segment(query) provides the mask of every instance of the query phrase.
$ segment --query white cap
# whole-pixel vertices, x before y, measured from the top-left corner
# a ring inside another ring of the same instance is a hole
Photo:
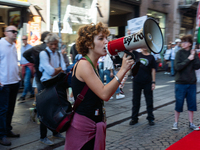
[[[177,43],[173,42],[170,44],[174,45]]]
[[[175,42],[181,42],[181,40],[180,39],[176,39]]]

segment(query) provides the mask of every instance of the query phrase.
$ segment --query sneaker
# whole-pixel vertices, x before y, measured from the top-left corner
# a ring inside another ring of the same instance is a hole
[[[116,99],[121,99],[125,97],[125,95],[119,94],[117,96],[116,94]]]
[[[24,101],[26,99],[24,98],[26,97],[22,96],[16,101]]]
[[[172,127],[172,130],[178,130],[178,126],[177,122],[175,122]]]
[[[138,120],[131,120],[129,123],[129,125],[136,125],[134,124],[138,123]]]
[[[197,130],[196,131],[200,130],[199,127],[195,126],[193,123],[189,123],[189,128],[193,130]]]
[[[54,145],[54,143],[46,137],[42,139],[40,139],[41,144],[42,143],[48,145]]]
[[[52,136],[55,138],[65,139],[65,138],[62,134],[58,133],[57,134]]]
[[[32,105],[35,106],[36,106],[36,101],[34,101]]]
[[[19,138],[20,136],[20,134],[17,134],[11,131],[7,134],[7,137],[15,138]]]
[[[149,120],[149,125],[151,126],[155,125],[155,122],[153,120]]]
[[[163,73],[166,74],[168,74],[168,72]]]

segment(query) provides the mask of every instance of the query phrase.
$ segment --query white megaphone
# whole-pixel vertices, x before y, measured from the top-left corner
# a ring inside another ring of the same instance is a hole
[[[138,32],[131,35],[126,36],[118,39],[112,40],[114,41],[109,41],[107,45],[106,46],[107,53],[111,55],[116,55],[121,52],[127,50],[129,51],[138,49],[139,48],[147,48],[154,53],[159,53],[162,51],[163,45],[163,36],[160,28],[157,22],[152,18],[148,18],[144,23],[143,28]]]

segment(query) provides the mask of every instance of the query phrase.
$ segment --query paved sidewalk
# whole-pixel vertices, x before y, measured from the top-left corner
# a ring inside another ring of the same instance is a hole
[[[174,77],[170,77],[169,75],[164,75],[164,72],[158,72],[156,78],[156,88],[154,92],[154,107],[157,109],[154,111],[155,117],[155,126],[149,126],[146,118],[146,114],[139,116],[139,123],[131,127],[129,124],[131,114],[132,102],[132,82],[129,77],[126,82],[124,90],[126,97],[120,100],[113,99],[104,103],[107,111],[107,127],[106,149],[108,150],[115,149],[119,150],[132,149],[141,149],[150,150],[165,149],[192,131],[188,127],[188,120],[187,109],[185,106],[184,112],[180,116],[179,127],[181,128],[177,131],[172,131],[171,127],[174,120]],[[51,138],[51,131],[48,131],[48,136],[57,144],[54,146],[47,146],[39,142],[39,125],[36,123],[31,121],[30,118],[29,108],[32,107],[33,98],[23,103],[16,103],[15,113],[13,119],[12,126],[13,124],[13,131],[21,134],[21,138],[16,138],[10,139],[12,143],[12,146],[5,147],[0,145],[0,150],[12,149],[17,150],[30,150],[47,149],[64,150],[64,141],[57,139]],[[145,113],[146,107],[144,96],[142,96],[140,113]],[[194,124],[199,125],[198,111],[194,113]],[[200,107],[200,94],[197,94],[198,109]],[[198,82],[197,87],[197,92],[200,92],[200,85]],[[19,92],[18,97],[22,94]]]

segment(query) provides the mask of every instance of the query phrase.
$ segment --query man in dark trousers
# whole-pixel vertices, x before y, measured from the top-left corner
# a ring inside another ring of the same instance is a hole
[[[16,27],[14,26],[7,26],[4,33],[6,38],[2,38],[0,41],[0,93],[0,144],[4,145],[5,146],[10,146],[11,142],[6,138],[9,137],[20,137],[20,135],[12,132],[12,128],[11,124],[15,106],[17,94],[18,94],[19,84],[20,79],[19,75],[19,71],[17,55],[17,51],[16,47],[15,42],[18,32]]]
[[[142,88],[144,93],[147,107],[147,112],[148,114],[147,119],[149,123],[149,125],[154,125],[153,105],[153,91],[155,88],[155,78],[156,70],[155,72],[156,64],[154,56],[149,53],[147,49],[142,49],[142,52],[140,53],[133,51],[137,57],[136,56],[137,61],[135,62],[139,63],[139,69],[136,75],[134,76],[133,81],[133,96],[132,103],[133,101],[132,114],[132,119],[129,124],[132,125],[138,123],[138,115],[140,107],[141,96]],[[133,68],[134,69],[136,66]]]

